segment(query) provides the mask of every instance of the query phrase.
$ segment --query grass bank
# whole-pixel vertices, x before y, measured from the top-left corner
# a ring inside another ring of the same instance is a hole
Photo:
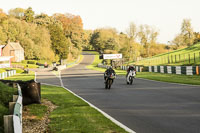
[[[8,106],[10,101],[12,101],[13,95],[17,94],[17,89],[15,88],[10,87],[6,85],[5,84],[0,82],[0,133],[3,133],[4,132],[3,123],[3,116],[5,115],[9,115],[9,108]]]
[[[190,46],[186,48],[176,50],[161,54],[159,54],[149,58],[145,58],[139,61],[135,62],[136,65],[143,65],[147,66],[158,65],[199,65],[200,63],[200,43],[197,43],[197,44]]]

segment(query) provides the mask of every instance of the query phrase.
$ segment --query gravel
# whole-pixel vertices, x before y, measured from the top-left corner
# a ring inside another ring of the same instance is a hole
[[[58,106],[56,106],[49,101],[44,99],[43,99],[41,104],[47,106],[47,111],[43,117],[42,119],[36,119],[36,117],[34,116],[30,116],[30,113],[29,115],[28,110],[26,106],[23,107],[23,115],[22,119],[23,123],[23,133],[46,133],[50,132],[48,130],[48,124],[50,121],[49,117],[50,113]]]

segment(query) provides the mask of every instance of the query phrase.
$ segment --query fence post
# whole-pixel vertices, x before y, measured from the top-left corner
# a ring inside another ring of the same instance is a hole
[[[179,64],[181,61],[181,57],[179,53]]]
[[[195,52],[194,55],[194,65],[196,61],[195,60]]]
[[[175,54],[175,63],[177,63],[176,56]]]
[[[186,64],[185,53],[184,55],[184,64]]]
[[[171,54],[171,63],[173,63],[173,56]]]
[[[4,115],[4,133],[13,133],[14,132],[13,125],[13,115]]]
[[[190,54],[188,54],[189,60],[189,65],[190,63]]]
[[[200,61],[200,51],[199,53],[199,63]]]

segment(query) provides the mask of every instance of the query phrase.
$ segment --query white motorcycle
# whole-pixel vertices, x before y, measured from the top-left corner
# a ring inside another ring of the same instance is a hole
[[[134,77],[135,79],[136,71],[132,70],[130,70],[126,78],[127,82],[127,84],[128,84],[132,85],[133,83]]]

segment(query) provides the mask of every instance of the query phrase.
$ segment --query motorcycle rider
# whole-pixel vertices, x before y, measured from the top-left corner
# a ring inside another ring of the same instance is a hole
[[[130,71],[131,70],[135,71],[135,68],[131,65],[130,65],[127,70],[127,72],[126,77],[127,77]]]
[[[116,75],[115,71],[111,68],[113,67],[111,65],[104,73],[104,79],[106,83],[106,80],[107,76],[113,73],[115,75]]]

